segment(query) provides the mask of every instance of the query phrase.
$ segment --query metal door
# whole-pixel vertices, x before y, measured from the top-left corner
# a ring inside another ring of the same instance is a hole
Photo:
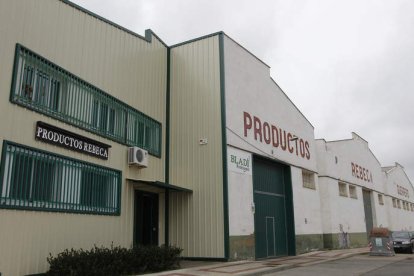
[[[254,162],[253,171],[254,200],[255,206],[255,229],[256,251],[256,259],[288,255],[288,243],[286,217],[286,199],[284,177],[284,165],[256,158]]]
[[[363,201],[364,205],[365,219],[367,235],[369,235],[369,234],[373,227],[373,217],[371,199],[371,191],[363,189]]]
[[[158,198],[158,194],[140,191],[136,190],[135,193],[135,211],[134,238],[135,244],[144,245],[158,245],[158,205],[159,203]]]

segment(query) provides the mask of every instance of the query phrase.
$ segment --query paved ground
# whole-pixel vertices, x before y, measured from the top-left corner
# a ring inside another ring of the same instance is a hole
[[[333,275],[337,276],[360,275],[368,276],[391,275],[414,275],[414,259],[411,255],[405,254],[398,254],[392,257],[378,256],[370,256],[367,254],[359,255],[344,259],[340,259],[322,263],[298,267],[287,270],[270,273],[264,275],[291,276],[318,276],[322,275],[326,276]]]
[[[220,263],[208,263],[198,262],[197,265],[193,266],[188,262],[184,262],[183,264],[186,268],[162,273],[152,274],[153,275],[176,276],[189,276],[210,275],[214,275],[218,276],[223,275],[280,275],[278,274],[270,274],[277,272],[281,273],[294,268],[300,267],[309,267],[314,265],[332,261],[336,261],[342,259],[362,254],[368,255],[368,248],[358,248],[354,249],[335,250],[327,251],[318,251],[291,257],[287,257],[269,260],[259,261],[244,261]],[[295,274],[285,274],[288,275],[297,275]],[[315,275],[324,275],[320,273]],[[301,274],[305,276],[310,274]]]

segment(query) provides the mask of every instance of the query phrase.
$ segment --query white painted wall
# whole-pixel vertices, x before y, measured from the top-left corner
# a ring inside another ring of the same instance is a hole
[[[376,213],[375,218],[376,216],[376,226],[390,228],[389,217],[389,211],[390,207],[392,208],[392,203],[390,206],[390,202],[387,198],[386,194],[382,194],[384,205],[379,204],[378,194],[381,194],[377,192],[373,192],[373,202],[375,202],[375,207]]]
[[[370,150],[367,142],[353,132],[352,139],[328,142],[321,140],[316,140],[318,170],[321,201],[322,224],[324,233],[337,233],[341,223],[345,232],[365,232],[365,220],[362,193],[363,187],[372,191],[371,198],[374,226],[388,227],[392,230],[414,230],[414,211],[394,208],[392,202],[392,197],[408,202],[414,203],[414,190],[401,165],[383,168]],[[338,181],[357,186],[358,199],[339,196]],[[369,175],[366,179],[358,178],[352,170],[352,163],[369,171]],[[398,193],[397,185],[406,190],[408,195]],[[378,194],[383,195],[384,205],[379,204]]]
[[[294,167],[291,167],[291,171],[292,183],[297,184],[292,186],[293,192],[294,211],[295,219],[295,231],[296,235],[309,234],[318,234],[322,233],[322,221],[320,203],[320,199],[318,179],[317,175],[315,175],[315,185],[316,189],[305,188],[299,184],[303,183],[302,176],[302,169]]]
[[[381,165],[369,148],[368,143],[356,134],[354,132],[352,139],[327,142],[323,140],[317,140],[318,158],[318,170],[320,175],[325,175],[375,191],[384,192],[383,173],[382,175]],[[357,165],[369,171],[369,179],[372,174],[372,180],[366,180],[356,177],[352,170],[352,164]]]
[[[224,40],[225,78],[226,119],[227,135],[227,140],[228,144],[260,155],[279,160],[291,165],[305,168],[312,171],[316,171],[316,159],[315,152],[314,131],[313,127],[270,77],[269,67],[255,57],[231,39],[225,36]],[[287,150],[282,150],[280,145],[276,147],[265,142],[262,135],[262,142],[254,138],[253,126],[244,136],[244,112],[250,113],[252,120],[254,116],[260,119],[262,125],[266,122],[270,125],[275,126],[288,134],[296,135],[299,139],[290,143],[292,148],[294,149],[292,153]],[[300,144],[300,139],[309,143],[309,159],[300,156],[300,145],[296,153],[296,143]]]
[[[226,111],[227,142],[229,146],[291,165],[291,173],[292,181],[296,235],[322,233],[321,218],[319,209],[320,201],[317,182],[317,191],[304,188],[302,184],[302,168],[316,172],[316,156],[313,127],[284,93],[270,77],[269,67],[228,37],[224,36],[225,91]],[[253,201],[253,184],[252,177],[235,173],[229,170],[229,185],[230,235],[248,235],[254,231],[254,215],[251,211],[251,205]],[[272,144],[277,140],[266,139],[271,137],[262,131],[262,137],[254,134],[254,117],[260,119],[262,130],[265,129],[265,122],[269,126],[268,131],[273,126],[278,128],[278,134],[282,133],[278,140],[279,146]],[[284,134],[288,134],[299,138],[295,141],[289,141],[287,148],[283,151],[281,144],[285,141]],[[245,112],[249,114],[252,124],[251,129],[245,129]],[[301,140],[302,142],[302,155],[301,152]]]
[[[252,175],[241,170],[228,170],[229,208],[229,228],[230,236],[250,235],[254,233],[254,210],[252,209],[253,203],[253,182]],[[237,156],[246,155],[250,156],[250,166],[251,164],[252,156],[250,153],[230,147],[228,147],[228,167],[231,167],[231,155],[236,154]]]
[[[321,199],[321,213],[322,217],[323,233],[341,233],[341,224],[343,232],[352,233],[365,232],[366,228],[364,218],[364,208],[362,196],[362,191],[361,187],[357,187],[357,199],[345,197],[339,195],[338,182],[335,178],[323,177],[319,179],[319,183]]]
[[[400,164],[396,163],[396,165],[385,170],[385,177],[387,189],[389,193],[389,196],[387,196],[387,200],[389,212],[389,223],[391,230],[395,231],[400,230],[407,230],[414,231],[414,213],[411,209],[411,205],[409,210],[404,210],[403,205],[403,201],[413,204],[414,202],[414,189],[410,181],[404,171],[404,168]],[[401,208],[394,208],[392,202],[392,198],[400,200],[401,204]]]

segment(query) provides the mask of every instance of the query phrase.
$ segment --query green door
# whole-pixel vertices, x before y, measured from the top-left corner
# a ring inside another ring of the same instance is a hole
[[[288,255],[288,238],[286,204],[286,200],[285,165],[261,159],[255,158],[253,166],[253,182],[254,192],[255,214],[255,225],[256,259]]]

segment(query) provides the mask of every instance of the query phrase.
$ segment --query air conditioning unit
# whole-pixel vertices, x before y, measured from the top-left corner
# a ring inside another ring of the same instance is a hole
[[[145,150],[138,147],[129,147],[128,150],[128,164],[131,165],[135,165],[139,167],[148,167],[148,152]]]

